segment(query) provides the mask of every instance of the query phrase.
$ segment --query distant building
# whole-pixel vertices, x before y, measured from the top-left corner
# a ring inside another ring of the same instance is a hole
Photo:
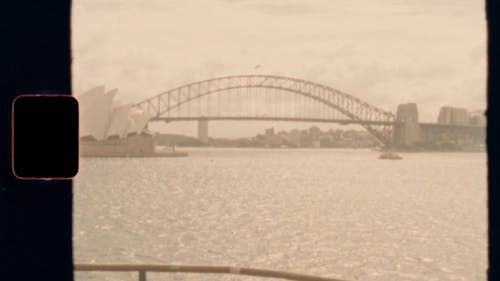
[[[486,126],[486,117],[483,115],[479,115],[479,114],[477,115],[471,115],[469,118],[469,124],[475,126]]]
[[[274,128],[268,128],[270,129],[265,129],[265,135],[268,136],[273,136],[275,135]]]
[[[314,140],[311,142],[311,146],[314,148],[319,148],[321,147],[320,140]]]
[[[319,136],[321,135],[321,131],[320,128],[314,126],[309,129],[309,134],[312,140],[319,140]]]
[[[291,145],[295,147],[301,147],[302,145],[302,135],[300,131],[296,129],[294,129],[287,135],[283,136],[284,141],[285,140]]]
[[[459,125],[469,125],[469,117],[466,109],[464,108],[458,108],[447,106],[443,106],[445,107],[441,107],[438,118],[438,124]]]

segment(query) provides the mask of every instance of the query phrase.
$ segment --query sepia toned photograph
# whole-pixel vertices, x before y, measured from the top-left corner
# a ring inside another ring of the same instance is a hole
[[[73,252],[75,280],[179,280],[325,280],[336,281],[431,280],[487,280],[488,256],[486,119],[487,41],[485,2],[477,0],[314,0],[74,0],[71,13],[72,88],[79,105],[79,171],[73,186]]]

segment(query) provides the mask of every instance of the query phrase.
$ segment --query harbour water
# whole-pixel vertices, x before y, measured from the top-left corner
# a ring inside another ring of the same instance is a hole
[[[86,158],[80,160],[80,171],[74,183],[74,263],[127,263],[233,265],[281,270],[354,280],[486,280],[487,260],[487,169],[485,153],[401,153],[402,160],[379,160],[377,151],[351,149],[188,149],[189,158]],[[257,278],[224,275],[148,273],[148,280],[261,280]],[[135,273],[97,273],[75,272],[75,280],[138,280]]]

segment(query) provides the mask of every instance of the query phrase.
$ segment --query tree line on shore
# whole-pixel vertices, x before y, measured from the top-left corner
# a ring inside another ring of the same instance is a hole
[[[204,143],[194,137],[174,134],[155,134],[156,144],[164,146],[197,147],[205,146],[222,147],[323,147],[356,148],[366,148],[375,147],[380,145],[374,136],[363,130],[357,130],[351,129],[347,130],[337,129],[331,129],[324,132],[317,127],[301,130],[295,129],[287,131],[283,130],[275,133],[274,128],[268,129],[262,134],[258,134],[252,137],[228,138],[209,138],[208,143]]]

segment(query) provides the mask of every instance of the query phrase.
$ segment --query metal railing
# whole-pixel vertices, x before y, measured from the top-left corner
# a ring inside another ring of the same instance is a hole
[[[315,276],[282,271],[242,267],[226,266],[191,265],[161,265],[139,264],[74,264],[74,271],[111,272],[138,272],[138,281],[147,281],[147,272],[194,273],[219,274],[225,274],[244,275],[256,277],[272,278],[276,278],[288,280],[303,281],[346,281],[333,278]]]

